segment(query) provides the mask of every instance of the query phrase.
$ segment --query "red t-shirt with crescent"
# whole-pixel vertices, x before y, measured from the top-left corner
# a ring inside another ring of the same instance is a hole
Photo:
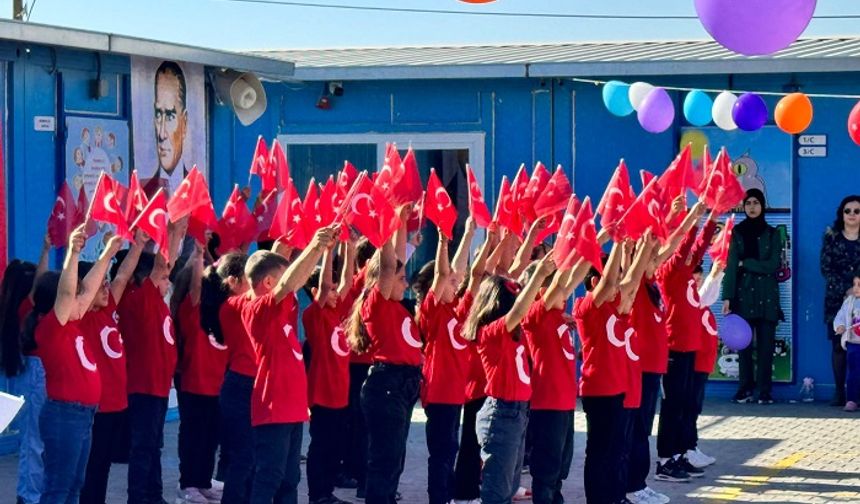
[[[343,323],[346,316],[345,305],[341,303],[334,307],[313,302],[303,311],[302,320],[311,353],[308,375],[308,398],[310,406],[319,405],[327,408],[338,409],[347,407],[349,398],[349,374],[350,350],[343,327]]]
[[[361,294],[365,286],[366,280],[367,266],[365,266],[354,276],[351,288],[343,302],[346,306],[347,318],[351,313],[352,309],[355,302]],[[369,351],[359,354],[351,350],[350,359],[350,363],[361,364],[372,364],[373,360],[373,354]]]
[[[575,300],[574,313],[582,346],[583,361],[580,388],[580,396],[613,396],[625,393],[628,387],[627,377],[628,365],[624,345],[618,346],[612,341],[618,342],[631,337],[632,329],[625,325],[625,320],[618,315],[615,301],[606,301],[599,306],[595,304],[591,291],[586,296]]]
[[[272,292],[254,299],[244,305],[242,316],[245,327],[253,339],[259,366],[252,393],[251,406],[251,418],[253,426],[277,423],[300,423],[308,420],[307,379],[304,366],[302,350],[297,338],[298,307],[295,295],[291,293],[279,302]]]
[[[42,361],[45,371],[47,397],[55,401],[72,402],[94,406],[98,405],[101,393],[101,380],[92,349],[88,344],[77,321],[68,321],[65,325],[61,325],[53,309],[41,319],[35,330],[35,338],[37,346],[36,354]]]
[[[400,302],[384,298],[377,287],[373,287],[367,295],[361,308],[361,316],[370,340],[370,351],[373,356],[374,361],[402,365],[420,366],[423,360],[422,349],[423,344],[417,326],[409,313]]]
[[[98,310],[87,312],[80,322],[80,326],[95,357],[102,383],[102,390],[99,402],[99,412],[106,413],[117,412],[125,410],[128,404],[126,356],[123,339],[119,329],[117,307],[112,295],[108,294],[108,305]]]
[[[201,327],[199,305],[194,305],[189,295],[181,302],[178,313],[178,322],[183,345],[183,356],[179,364],[180,380],[180,388],[184,392],[207,396],[218,396],[222,385],[227,367],[228,354],[226,345],[218,342],[212,334],[207,334]]]
[[[219,311],[219,319],[227,350],[228,367],[232,371],[247,377],[255,378],[257,371],[256,357],[251,339],[246,330],[242,321],[242,309],[250,300],[247,294],[238,294],[230,297],[221,307]]]
[[[526,344],[522,337],[520,341],[514,341],[512,333],[507,330],[504,316],[478,330],[478,350],[487,380],[485,391],[487,396],[507,401],[528,401],[531,397],[532,392]]]
[[[636,294],[631,315],[631,320],[640,343],[640,360],[642,372],[661,374],[665,374],[668,366],[668,339],[665,326],[666,315],[662,308],[654,305],[649,296],[646,283],[644,279]]]
[[[147,277],[140,286],[129,285],[121,299],[118,308],[120,330],[123,336],[127,354],[128,393],[146,394],[164,398],[169,396],[172,381],[178,358],[177,349],[175,345],[173,321],[168,307],[155,284]]]
[[[705,373],[709,374],[713,372],[718,352],[718,338],[717,323],[712,311],[708,306],[701,309],[701,341],[700,348],[696,353],[694,368],[694,372]]]
[[[424,381],[421,395],[423,404],[445,404],[462,405],[465,401],[466,384],[469,367],[469,344],[461,337],[462,321],[458,315],[457,306],[453,303],[442,303],[431,290],[426,296],[420,307],[419,328],[426,339],[425,358],[423,369]]]
[[[538,410],[574,410],[576,403],[576,367],[575,356],[569,327],[565,320],[561,309],[547,309],[543,299],[539,299],[531,307],[521,324],[532,359],[533,367],[531,375],[532,394],[530,408]]]

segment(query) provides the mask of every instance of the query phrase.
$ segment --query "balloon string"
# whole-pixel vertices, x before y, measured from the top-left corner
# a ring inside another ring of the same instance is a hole
[[[802,93],[811,98],[855,99],[860,99],[860,95],[835,94],[817,93]],[[659,86],[664,89],[678,91],[692,91],[697,90],[712,93],[720,93],[727,90],[721,89],[695,88],[664,86]],[[748,93],[752,93],[769,96],[787,96],[794,93],[782,92],[760,91],[728,90],[732,92],[741,94]],[[568,78],[574,82],[585,83],[597,85],[602,85],[608,83],[609,81],[591,79],[577,78]]]

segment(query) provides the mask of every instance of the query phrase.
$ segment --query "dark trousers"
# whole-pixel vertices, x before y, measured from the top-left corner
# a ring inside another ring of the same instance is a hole
[[[221,416],[221,446],[222,456],[226,458],[227,464],[224,476],[224,489],[221,504],[248,504],[254,468],[254,438],[251,423],[250,404],[254,378],[227,370],[219,399]]]
[[[840,336],[836,335],[829,329],[829,335],[832,346],[832,355],[831,355],[835,389],[834,398],[841,402],[845,401],[846,392],[847,362],[847,354],[846,350],[842,349],[840,341]]]
[[[298,500],[297,488],[301,478],[300,462],[303,431],[303,423],[286,423],[282,424],[268,424],[254,427],[255,463],[256,461],[250,500],[250,504],[297,504]]]
[[[339,471],[339,456],[341,448],[346,439],[343,428],[348,414],[348,408],[334,409],[314,405],[311,409],[310,430],[311,439],[308,451],[306,468],[307,472],[309,497],[311,502],[332,496]]]
[[[413,407],[417,401],[421,376],[420,368],[412,366],[404,366],[381,364],[375,364],[371,369],[361,392],[361,401],[368,433],[368,451],[366,481],[366,504],[394,504],[406,452],[406,445]]]
[[[123,444],[123,437],[127,420],[127,411],[106,413],[95,413],[92,430],[92,443],[87,465],[85,481],[80,496],[80,504],[106,504],[106,493],[111,464],[116,447]]]
[[[693,392],[694,400],[692,414],[686,419],[685,436],[685,443],[683,447],[685,450],[695,450],[698,442],[698,433],[697,424],[698,418],[702,412],[706,386],[710,374],[695,371],[693,381]]]
[[[638,492],[646,487],[646,479],[649,473],[651,462],[649,438],[652,432],[657,403],[660,393],[661,375],[653,373],[643,373],[642,380],[642,395],[640,407],[632,412],[632,425],[630,459],[628,471],[627,493]]]
[[[480,498],[481,463],[480,448],[475,428],[477,414],[483,405],[486,398],[481,398],[465,403],[463,410],[463,421],[460,442],[454,470],[455,480],[453,495],[453,499],[460,500],[472,500]]]
[[[695,397],[693,387],[693,381],[695,358],[695,352],[670,352],[667,374],[663,378],[664,397],[661,403],[657,442],[658,458],[669,458],[683,453],[687,450],[684,446],[684,431],[685,421],[694,410]]]
[[[426,441],[429,455],[428,462],[428,488],[429,504],[447,504],[452,500],[455,483],[454,467],[459,446],[458,435],[462,406],[445,404],[427,404],[424,409],[427,418],[426,425]]]
[[[211,481],[214,471],[220,426],[218,396],[207,396],[179,391],[178,398],[180,421],[178,436],[178,442],[180,481],[180,488],[211,488]]]
[[[847,343],[847,373],[846,396],[846,401],[860,402],[860,344],[852,343]]]
[[[772,369],[776,323],[762,320],[748,320],[753,332],[753,341],[746,349],[739,351],[739,389],[747,391],[757,390],[759,394],[770,394],[772,382]],[[755,364],[753,357],[755,352]]]
[[[91,443],[91,433],[96,407],[52,400],[48,399],[41,411],[39,421],[40,431],[45,448],[43,458],[45,471],[44,488],[40,500],[40,504],[68,504],[77,503],[84,481]]]
[[[358,489],[364,489],[365,485],[368,441],[364,414],[361,404],[361,391],[371,366],[367,364],[350,363],[349,368],[350,376],[349,395],[348,418],[347,426],[348,440],[344,445],[344,450],[341,456],[344,462],[344,473],[358,481]]]
[[[163,488],[161,466],[161,451],[163,444],[163,435],[168,403],[168,398],[142,394],[130,394],[128,407],[130,438],[130,446],[128,476],[128,504],[145,504],[162,501]]]
[[[529,430],[533,433],[532,442],[533,449],[529,468],[532,480],[533,503],[538,504],[560,504],[564,502],[561,492],[562,485],[569,473],[573,456],[574,442],[574,411],[542,410],[531,410],[529,417]]]
[[[609,397],[581,397],[587,424],[587,437],[585,453],[584,484],[587,504],[612,504],[620,501],[625,497],[626,483],[626,471],[620,469],[626,465],[625,453],[629,444],[625,438],[628,428],[630,411],[623,408],[623,394]]]

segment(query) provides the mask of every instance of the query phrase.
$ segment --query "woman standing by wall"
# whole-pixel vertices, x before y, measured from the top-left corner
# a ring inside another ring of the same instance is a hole
[[[832,405],[842,407],[845,403],[846,363],[846,353],[840,345],[840,337],[833,332],[833,321],[847,293],[852,287],[852,278],[856,269],[860,264],[860,195],[851,195],[844,198],[838,208],[833,226],[824,233],[820,256],[820,269],[825,280],[824,319],[832,349],[832,362],[835,391]]]
[[[723,286],[723,314],[734,313],[745,319],[752,327],[757,355],[757,366],[753,364],[753,344],[740,352],[740,381],[738,390],[733,400],[740,403],[752,402],[757,388],[759,404],[771,404],[773,400],[771,395],[773,351],[776,326],[782,317],[779,301],[779,286],[775,275],[780,265],[781,239],[775,228],[767,223],[764,216],[766,204],[764,195],[759,189],[749,189],[743,201],[746,219],[734,228]]]

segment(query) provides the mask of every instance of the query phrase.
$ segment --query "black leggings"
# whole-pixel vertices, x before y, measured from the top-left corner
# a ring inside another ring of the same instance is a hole
[[[776,322],[755,319],[747,321],[753,330],[753,341],[746,349],[739,351],[739,390],[750,391],[757,390],[759,394],[770,394],[772,382],[772,370]],[[755,351],[756,357],[755,365],[752,357]]]
[[[481,463],[480,452],[480,446],[475,429],[477,413],[482,407],[486,398],[481,398],[465,403],[463,410],[463,422],[461,432],[460,446],[455,465],[455,482],[453,498],[457,500],[474,500],[480,498]]]
[[[828,335],[832,344],[832,364],[834,380],[835,394],[835,398],[844,402],[847,370],[847,353],[841,346],[840,336],[834,335],[832,329],[828,329]]]

